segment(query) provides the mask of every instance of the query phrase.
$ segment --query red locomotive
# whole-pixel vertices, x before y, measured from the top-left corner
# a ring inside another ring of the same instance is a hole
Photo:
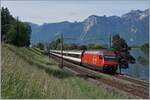
[[[101,71],[115,73],[117,69],[118,64],[116,59],[115,54],[111,53],[105,53],[101,51],[87,51],[83,52],[80,58],[81,58],[81,64],[91,68],[101,70]]]

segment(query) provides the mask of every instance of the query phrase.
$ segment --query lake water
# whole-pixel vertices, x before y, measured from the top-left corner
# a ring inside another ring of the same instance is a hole
[[[143,64],[139,61],[136,59],[140,56],[143,57],[148,61],[149,61],[149,57],[148,53],[147,55],[139,49],[132,49],[134,50],[130,50],[132,51],[130,52],[132,56],[133,54],[134,58],[135,56],[136,62],[135,64],[130,64],[128,69],[121,69],[122,73],[128,74],[129,75],[140,79],[149,80],[149,62],[148,62],[144,64]]]

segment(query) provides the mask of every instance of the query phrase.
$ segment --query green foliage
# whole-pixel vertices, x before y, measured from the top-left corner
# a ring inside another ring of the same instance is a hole
[[[18,26],[17,24],[12,25],[10,29],[8,31],[6,35],[6,42],[17,46],[29,46],[30,44],[30,39],[29,41],[30,37],[30,32],[31,34],[30,26],[27,26],[29,25],[24,23],[18,22]],[[19,25],[19,30],[17,33],[17,29]]]
[[[132,48],[140,48],[140,46],[135,44],[130,47]]]
[[[1,15],[2,19],[1,17],[2,21],[2,39],[1,37],[2,41],[3,41],[7,43],[8,43],[18,46],[29,46],[30,44],[30,42],[31,28],[28,23],[24,23],[20,21],[17,19],[13,18],[13,17],[9,12],[7,8],[4,8],[2,7]]]
[[[10,43],[11,44],[15,43],[16,41],[16,31],[14,27],[15,26],[11,26],[11,28],[10,28],[5,36],[7,37],[6,42]]]
[[[68,44],[68,49],[71,50],[77,50],[78,49],[78,45],[74,44]]]
[[[61,48],[60,45],[61,39],[56,39],[58,40],[53,41],[50,43],[48,48],[51,49],[57,50]]]
[[[118,34],[113,36],[112,45],[113,49],[115,49],[117,51],[127,51],[131,49],[123,38],[121,38]]]
[[[94,49],[100,49],[105,48],[105,47],[99,44],[94,44],[82,45],[78,45],[73,43],[71,44],[65,44],[64,42],[63,47],[63,49],[66,50],[81,50]],[[61,48],[61,41],[62,40],[58,39],[54,41],[52,41],[49,45],[49,49],[58,50],[62,49]]]
[[[146,54],[144,55],[149,55],[149,43],[146,43],[144,44],[140,47],[143,52]]]
[[[87,47],[89,49],[101,49],[105,47],[99,44],[88,44]]]
[[[87,46],[85,45],[81,45],[77,48],[80,50],[87,50]]]
[[[61,39],[56,39],[58,40],[53,41],[50,43],[48,48],[51,49],[56,50],[60,50],[61,48]],[[74,50],[78,49],[78,45],[74,44],[65,44],[64,42],[63,47],[63,49],[66,50]]]
[[[44,50],[44,44],[40,42],[38,43],[37,43],[36,47],[42,50]]]
[[[11,25],[11,24],[15,22],[15,20],[12,16],[7,8],[2,7],[1,10],[1,39],[3,42],[6,38],[6,36],[5,36],[9,29],[10,29]]]
[[[113,38],[112,43],[112,47],[114,51],[114,53],[115,53],[120,66],[122,66],[124,68],[128,68],[128,64],[131,63],[133,63],[131,64],[135,63],[135,58],[131,55],[130,54],[129,50],[131,50],[131,49],[123,38],[122,38],[117,34],[118,35],[114,35]]]

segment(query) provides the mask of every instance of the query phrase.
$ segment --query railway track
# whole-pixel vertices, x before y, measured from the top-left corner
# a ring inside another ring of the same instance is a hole
[[[139,84],[143,86],[148,87],[149,85],[149,83],[148,82],[144,80],[140,80],[129,76],[123,74],[123,75],[118,74],[118,75],[115,76],[115,77],[124,79],[125,80],[136,83],[137,84]]]
[[[146,81],[133,78],[126,75],[119,75],[121,74],[114,75],[110,75],[103,73],[98,72],[84,67],[73,63],[63,59],[64,69],[68,70],[73,73],[79,76],[86,77],[86,79],[92,82],[101,87],[105,88],[110,92],[118,93],[119,94],[125,96],[129,98],[133,98],[148,99],[149,97],[149,83]],[[61,61],[61,58],[57,56],[52,54],[51,56],[52,58],[58,60],[56,61]]]

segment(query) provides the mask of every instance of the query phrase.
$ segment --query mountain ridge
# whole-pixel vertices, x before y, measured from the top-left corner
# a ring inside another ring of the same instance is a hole
[[[81,22],[73,22],[65,21],[58,23],[45,23],[42,25],[37,25],[30,23],[32,30],[31,41],[32,43],[43,42],[51,42],[58,33],[63,33],[64,35],[64,37],[69,37],[74,38],[79,40],[77,41],[65,39],[71,43],[78,43],[83,44],[92,43],[99,42],[97,43],[107,44],[108,42],[109,35],[107,34],[114,34],[119,33],[128,43],[135,44],[141,44],[145,42],[148,42],[149,24],[149,9],[147,9],[143,11],[139,10],[133,10],[128,13],[124,14],[121,17],[117,16],[109,16],[107,17],[106,15],[102,16],[92,15],[85,19]]]

